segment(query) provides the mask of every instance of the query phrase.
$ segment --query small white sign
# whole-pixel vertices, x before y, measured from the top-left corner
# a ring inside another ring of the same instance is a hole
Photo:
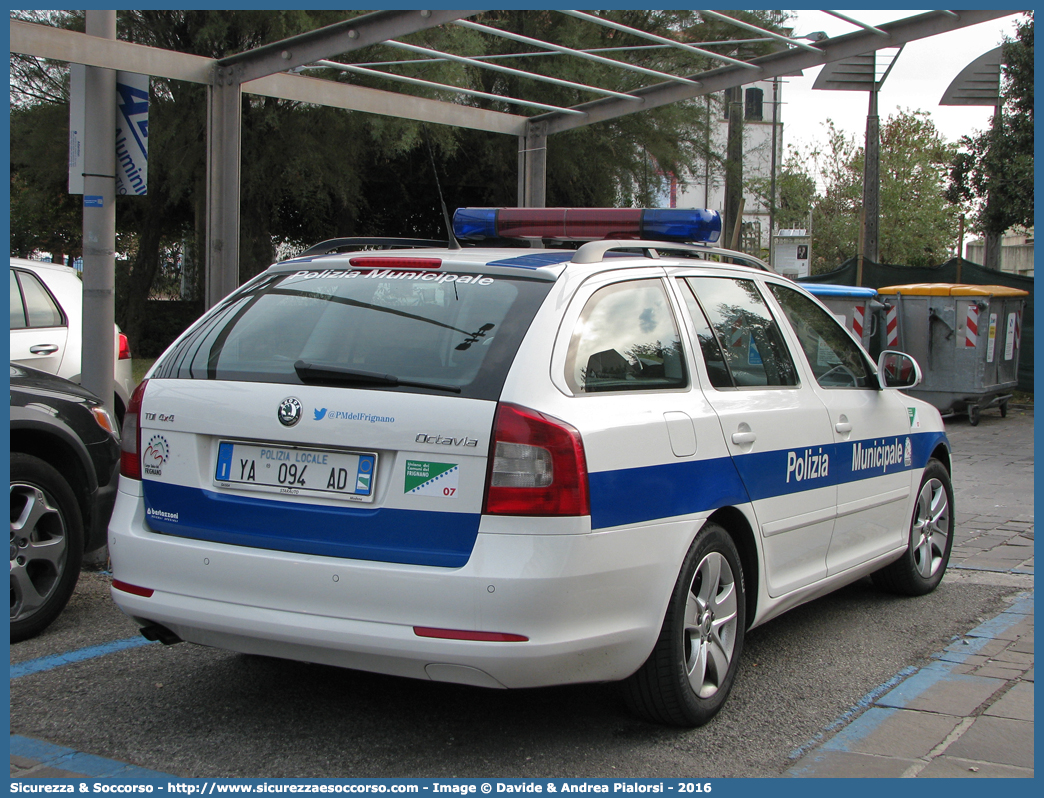
[[[1007,330],[1004,359],[1007,360],[1012,360],[1014,356],[1014,352],[1016,332],[1016,313],[1009,313],[1007,319]]]
[[[987,362],[992,363],[994,359],[997,327],[997,313],[990,313],[987,354]]]

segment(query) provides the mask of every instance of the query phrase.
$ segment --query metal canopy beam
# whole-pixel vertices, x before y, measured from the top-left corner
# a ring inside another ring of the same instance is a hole
[[[511,135],[523,135],[526,129],[527,117],[435,100],[298,75],[278,74],[255,80],[243,85],[243,91],[252,94],[382,115]]]
[[[480,13],[479,11],[441,10],[385,10],[363,15],[313,31],[218,60],[218,68],[230,70],[229,74],[238,82],[245,82],[383,42],[387,40],[417,32]]]
[[[757,79],[762,80],[782,76],[872,51],[885,46],[896,47],[909,42],[1018,13],[1010,10],[962,10],[955,16],[943,11],[935,11],[877,26],[890,35],[887,41],[875,33],[864,30],[817,42],[816,46],[822,53],[799,50],[776,53],[750,61],[762,69]],[[690,76],[704,85],[697,89],[672,83],[664,83],[630,92],[646,101],[640,109],[645,110],[750,83],[751,72],[734,66]],[[609,99],[595,101],[573,107],[589,114],[584,120],[550,114],[537,117],[532,121],[547,121],[548,135],[615,118],[634,112],[633,103]]]
[[[67,62],[126,71],[201,84],[210,84],[216,63],[215,59],[116,40],[101,39],[78,32],[10,19],[10,52]]]
[[[245,93],[341,108],[510,135],[524,135],[527,118],[453,103],[449,103],[292,74],[278,74],[252,81],[242,86]],[[10,19],[10,51],[37,57],[133,72],[199,84],[211,85],[218,60],[153,47],[90,37],[83,33]]]

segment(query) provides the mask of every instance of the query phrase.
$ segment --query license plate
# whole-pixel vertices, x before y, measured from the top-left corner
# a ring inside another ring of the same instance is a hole
[[[352,501],[372,502],[377,455],[373,453],[361,453],[225,441],[220,441],[214,483],[224,487],[238,486],[261,491],[293,495],[336,495]]]

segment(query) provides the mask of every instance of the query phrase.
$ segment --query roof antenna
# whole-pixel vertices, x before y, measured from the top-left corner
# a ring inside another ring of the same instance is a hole
[[[451,219],[444,199],[433,153],[426,125],[422,125],[424,136],[432,166],[441,205],[443,215],[448,237],[448,248],[451,250],[460,250],[461,246],[455,237],[453,231]]]

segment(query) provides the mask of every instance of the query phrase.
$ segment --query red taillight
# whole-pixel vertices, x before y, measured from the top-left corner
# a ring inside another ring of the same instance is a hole
[[[132,479],[141,480],[140,441],[140,426],[139,422],[142,402],[148,380],[144,380],[136,389],[132,395],[123,420],[121,447],[121,475]]]
[[[486,642],[527,642],[529,638],[522,635],[507,633],[483,632],[464,630],[458,630],[424,627],[414,627],[414,631],[417,636],[444,639],[449,639]]]
[[[112,583],[113,588],[135,595],[145,597],[150,597],[154,594],[154,590],[123,582],[113,578]]]
[[[590,514],[585,453],[579,431],[566,423],[532,410],[509,404],[499,404],[497,411],[489,459],[484,513],[496,515],[548,516],[579,516]]]
[[[127,336],[123,333],[119,333],[118,339],[119,341],[119,346],[118,359],[121,360],[130,359],[132,356]]]
[[[408,270],[423,270],[440,269],[442,261],[440,258],[417,257],[358,256],[349,259],[349,263],[356,268],[370,268]]]

